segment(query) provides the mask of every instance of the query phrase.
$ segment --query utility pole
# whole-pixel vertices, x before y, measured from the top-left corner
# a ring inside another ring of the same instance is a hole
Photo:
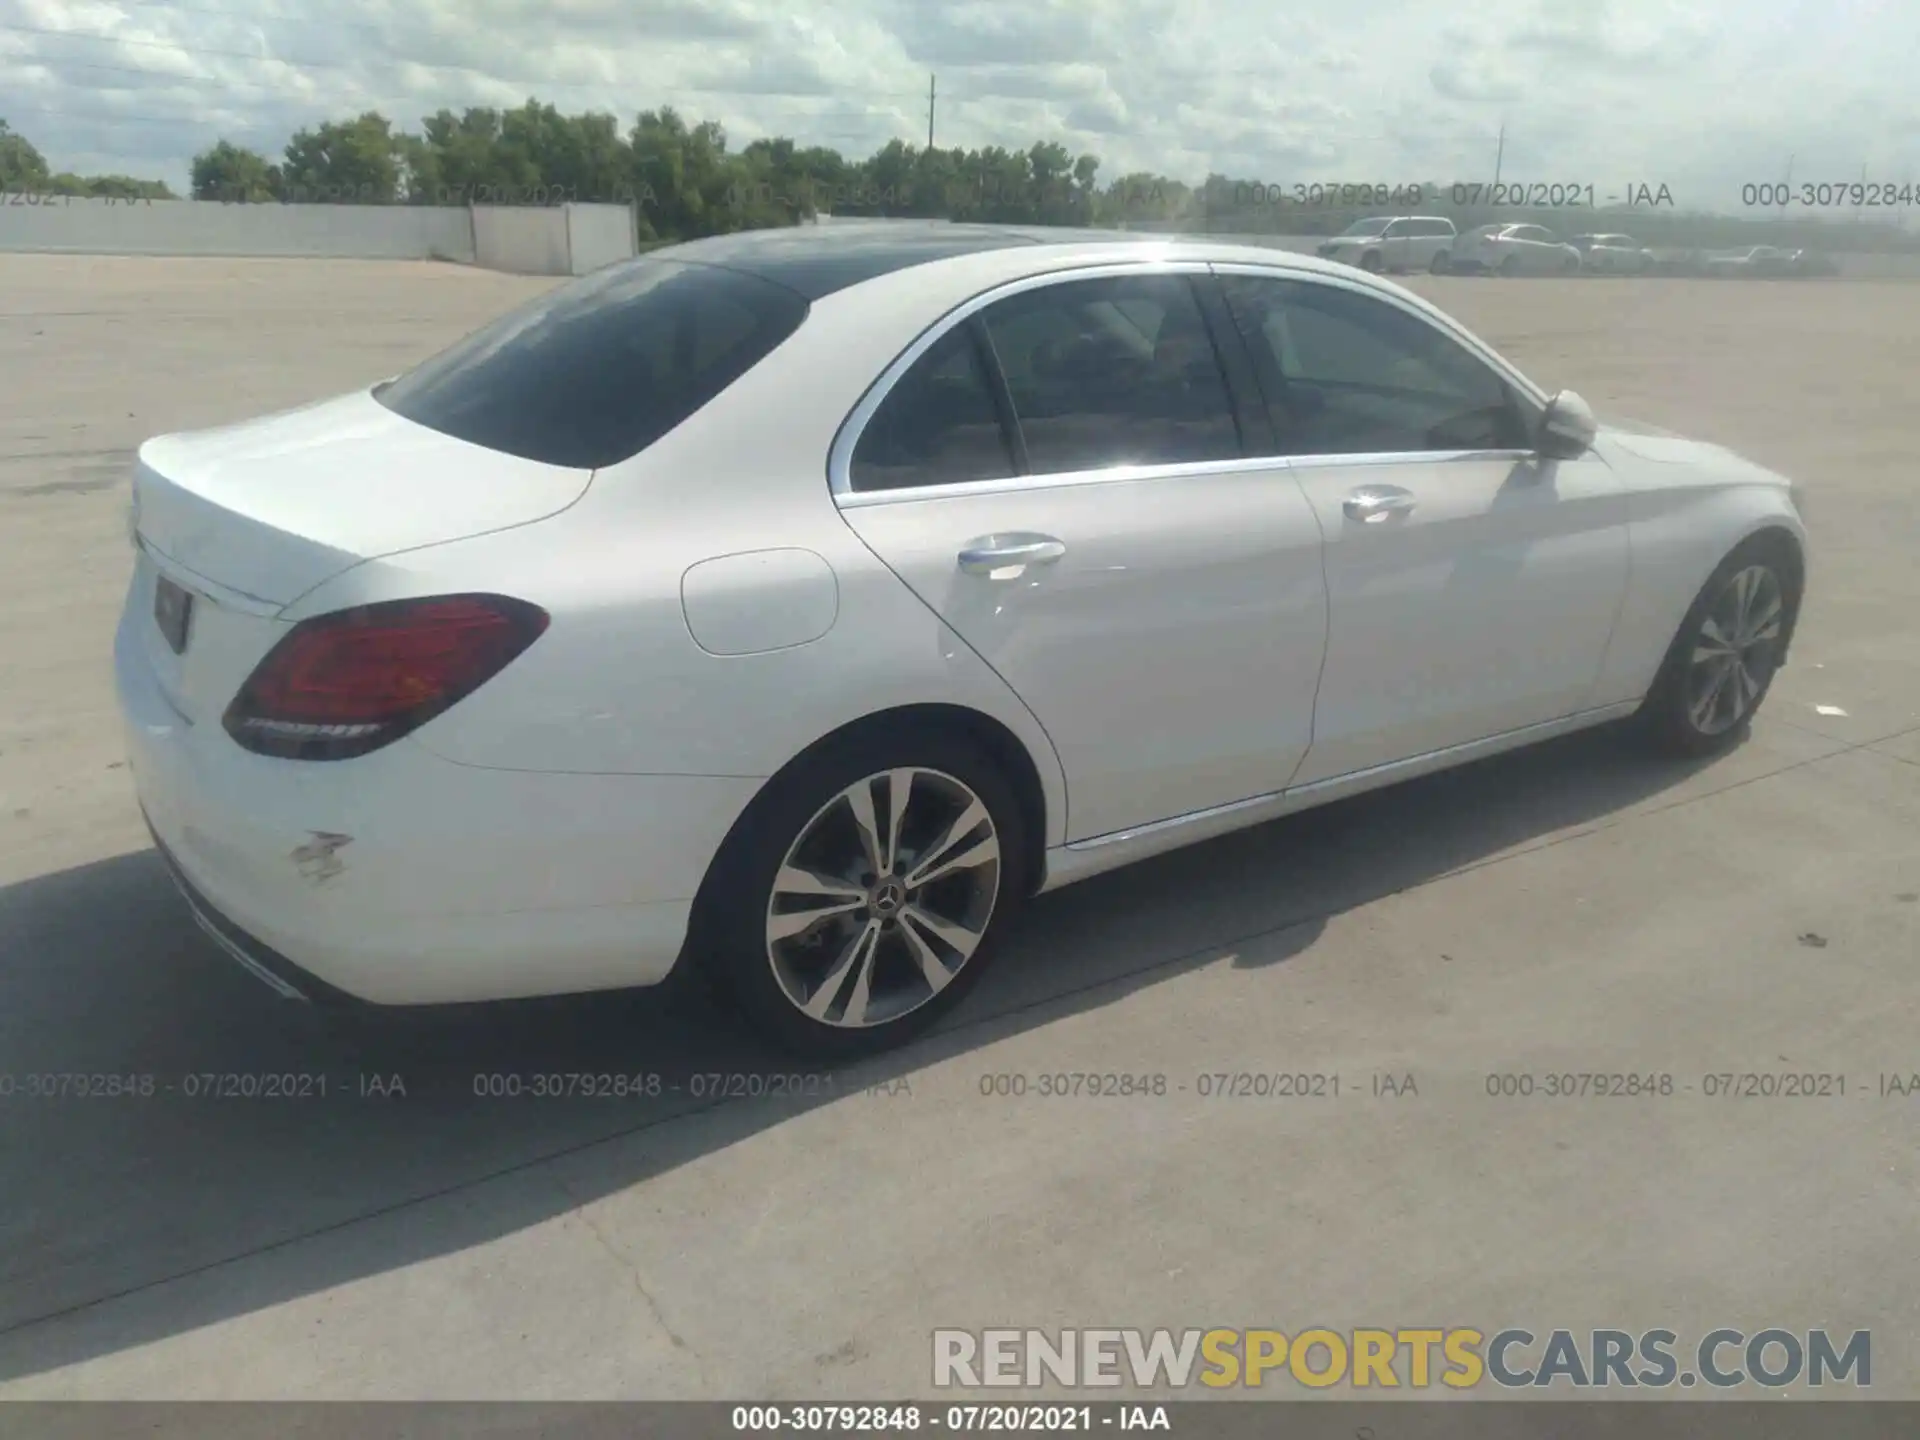
[[[928,135],[927,147],[930,152],[934,147],[936,90],[937,82],[937,77],[930,73],[929,88],[928,125]]]
[[[1504,119],[1501,124],[1498,139],[1493,185],[1493,189],[1497,197],[1503,160],[1505,124]]]

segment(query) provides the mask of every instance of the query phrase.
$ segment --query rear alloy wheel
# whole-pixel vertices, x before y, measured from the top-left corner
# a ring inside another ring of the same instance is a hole
[[[1745,546],[1721,566],[1692,607],[1642,713],[1660,748],[1685,756],[1710,756],[1731,747],[1745,730],[1765,696],[1777,670],[1796,601],[1773,547]]]
[[[894,1047],[935,1022],[978,980],[1001,922],[1014,907],[1025,871],[1018,805],[992,763],[962,739],[932,735],[826,754],[774,785],[714,896],[720,977],[760,1031],[787,1050],[818,1061],[851,1059]]]

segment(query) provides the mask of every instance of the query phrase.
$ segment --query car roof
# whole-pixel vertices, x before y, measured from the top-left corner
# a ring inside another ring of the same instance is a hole
[[[1129,249],[1152,248],[1155,259],[1233,262],[1257,261],[1342,276],[1350,276],[1352,268],[1297,252],[1236,240],[1151,231],[1099,230],[1090,228],[973,224],[909,220],[873,220],[736,232],[655,249],[621,264],[638,265],[659,260],[718,266],[753,275],[797,292],[811,302],[895,272],[972,255],[1015,250],[1031,258],[1031,271],[1041,273],[1075,263],[1127,258]]]

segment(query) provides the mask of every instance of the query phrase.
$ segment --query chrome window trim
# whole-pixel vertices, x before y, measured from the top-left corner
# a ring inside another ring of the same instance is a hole
[[[1468,350],[1542,410],[1551,398],[1473,335],[1443,316],[1444,324],[1437,324],[1434,315],[1364,281],[1281,263],[1146,258],[1133,261],[1103,260],[1024,276],[983,291],[943,313],[884,369],[841,424],[828,455],[828,483],[836,505],[843,509],[989,494],[1310,467],[1358,467],[1529,458],[1535,451],[1474,449],[1421,452],[1365,452],[1294,456],[1269,456],[1110,467],[1095,470],[1009,476],[985,480],[857,492],[851,485],[851,457],[869,422],[903,376],[934,345],[993,303],[1034,290],[1076,281],[1141,275],[1240,276],[1319,284],[1343,289],[1393,306]]]
[[[867,491],[852,491],[836,496],[837,505],[844,509],[927,500],[1105,484],[1115,484],[1200,476],[1220,476],[1304,469],[1380,467],[1502,461],[1515,463],[1537,457],[1535,450],[1478,450],[1409,452],[1338,453],[1325,455],[1245,457],[1221,461],[1181,462],[1161,465],[1117,466],[1103,469]]]

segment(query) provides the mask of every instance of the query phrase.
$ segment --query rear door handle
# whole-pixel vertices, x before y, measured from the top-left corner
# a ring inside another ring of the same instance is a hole
[[[1395,486],[1371,486],[1354,492],[1343,504],[1343,511],[1348,518],[1367,524],[1381,523],[1415,508],[1415,496],[1409,491]]]
[[[1067,546],[1058,539],[1044,534],[1022,532],[978,537],[965,545],[958,554],[958,565],[962,572],[973,575],[987,575],[996,570],[1016,566],[1053,563],[1065,555]]]

